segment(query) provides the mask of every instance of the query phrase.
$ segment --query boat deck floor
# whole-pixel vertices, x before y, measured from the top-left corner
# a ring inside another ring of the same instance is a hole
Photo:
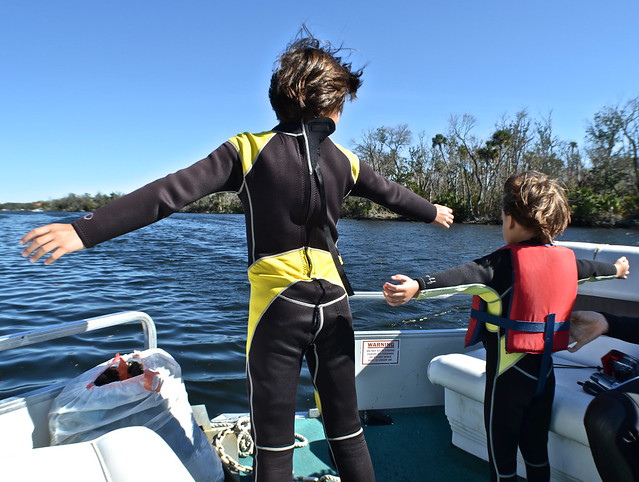
[[[364,426],[365,434],[373,462],[377,480],[381,482],[422,482],[426,481],[441,482],[489,480],[488,463],[451,445],[451,431],[442,406],[384,411],[380,418],[377,413],[370,414],[372,419],[383,418],[387,414],[392,420],[392,424],[369,424]],[[331,464],[321,420],[312,418],[296,419],[296,431],[308,439],[308,446],[294,450],[294,468],[296,477],[318,478],[324,475],[337,475]],[[241,476],[241,482],[250,482],[250,476]],[[240,461],[246,465],[251,465],[250,457]]]

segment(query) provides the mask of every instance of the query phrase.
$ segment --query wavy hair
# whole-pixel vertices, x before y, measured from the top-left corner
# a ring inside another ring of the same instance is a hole
[[[354,100],[361,83],[362,70],[353,70],[351,64],[338,55],[345,48],[333,46],[327,42],[323,42],[313,37],[305,26],[300,32],[305,36],[291,42],[276,63],[276,67],[272,76],[269,91],[269,100],[280,122],[290,122],[304,120],[341,113],[346,100]]]
[[[503,212],[510,215],[520,224],[535,231],[542,242],[550,243],[565,230],[571,220],[570,207],[563,188],[558,181],[551,179],[545,174],[535,171],[526,171],[510,176],[505,183],[502,204]]]

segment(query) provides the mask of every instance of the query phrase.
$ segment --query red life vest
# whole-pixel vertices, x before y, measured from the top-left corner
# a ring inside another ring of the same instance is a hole
[[[466,337],[466,346],[476,343],[486,322],[506,329],[506,353],[539,353],[566,349],[569,342],[569,320],[577,293],[578,274],[574,252],[568,248],[552,245],[539,245],[511,244],[500,248],[510,250],[512,261],[512,290],[510,294],[510,305],[505,307],[500,303],[489,308],[479,294],[474,296],[469,327]]]

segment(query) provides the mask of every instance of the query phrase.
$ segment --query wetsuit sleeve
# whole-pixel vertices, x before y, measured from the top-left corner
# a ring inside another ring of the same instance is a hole
[[[145,226],[164,218],[206,195],[216,192],[239,190],[242,178],[242,170],[236,150],[228,141],[203,159],[187,168],[183,169],[150,183],[143,187],[104,206],[72,223],[74,228],[87,248]]]
[[[457,286],[471,284],[483,284],[489,286],[494,286],[496,278],[496,274],[510,268],[506,266],[508,260],[506,256],[506,251],[501,250],[465,264],[459,265],[451,269],[423,276],[416,279],[421,290]]]
[[[618,316],[611,314],[603,313],[609,324],[608,336],[616,338],[633,343],[639,343],[639,318]],[[615,264],[588,260],[578,259],[577,261],[579,281],[595,281],[615,278],[617,270]]]
[[[579,282],[605,280],[615,278],[617,271],[616,266],[611,263],[589,260],[581,259],[577,259],[578,279]]]
[[[639,343],[639,317],[619,316],[607,313],[602,313],[608,322],[609,326],[608,332],[605,334],[608,336],[632,343]]]
[[[377,173],[367,164],[360,161],[360,173],[350,195],[366,198],[389,209],[398,214],[423,222],[430,223],[434,221],[437,215],[437,208],[430,202],[406,188],[396,183],[385,178]]]

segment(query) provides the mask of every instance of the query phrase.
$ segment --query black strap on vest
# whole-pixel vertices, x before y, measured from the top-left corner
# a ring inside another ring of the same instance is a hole
[[[305,124],[307,129],[307,139],[309,151],[309,156],[318,187],[320,197],[323,229],[327,245],[348,296],[355,294],[347,278],[342,265],[337,248],[329,229],[326,197],[324,183],[318,160],[319,158],[320,143],[330,135],[335,129],[335,124],[331,119],[325,118],[311,119]]]
[[[548,314],[544,322],[513,320],[504,317],[493,315],[483,311],[471,309],[471,317],[477,319],[478,322],[491,323],[507,330],[525,331],[531,333],[544,333],[544,346],[541,354],[542,358],[538,382],[535,395],[537,396],[542,393],[551,367],[552,359],[554,332],[568,330],[570,326],[570,321],[557,321],[555,317],[555,313]]]
[[[533,333],[547,333],[549,324],[551,332],[570,330],[570,321],[556,321],[554,313],[551,321],[547,319],[545,323],[534,321],[529,321],[513,320],[503,317],[497,315],[493,315],[481,310],[471,309],[471,317],[483,322],[493,324],[509,330],[521,331]]]

